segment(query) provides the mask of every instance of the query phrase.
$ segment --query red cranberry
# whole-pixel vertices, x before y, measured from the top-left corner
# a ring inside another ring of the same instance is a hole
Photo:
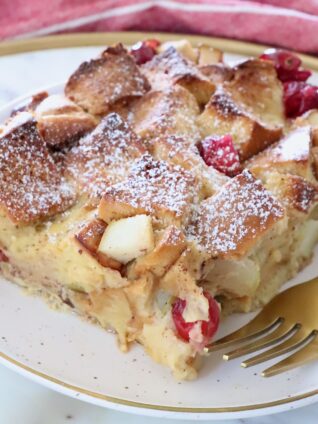
[[[199,146],[199,150],[202,157],[205,162],[208,166],[212,166],[219,171],[231,177],[236,175],[241,172],[241,167],[238,153],[234,146],[232,138],[230,135],[225,135],[223,136],[214,136],[208,137],[203,140]]]
[[[283,82],[290,81],[306,81],[311,75],[311,71],[307,70],[300,69],[301,64],[301,60],[297,56],[290,52],[285,50],[279,49],[268,49],[259,57],[262,59],[269,60],[273,62],[277,73],[278,78]]]
[[[175,326],[179,337],[186,341],[190,341],[190,336],[189,334],[191,330],[197,323],[201,323],[201,331],[203,338],[202,346],[206,346],[210,341],[213,336],[216,332],[218,328],[219,324],[220,313],[218,305],[214,298],[209,293],[205,291],[204,296],[208,299],[209,305],[209,321],[205,321],[201,320],[193,322],[186,322],[183,317],[183,312],[186,306],[186,301],[182,299],[177,298],[172,307],[172,315]]]
[[[294,81],[290,82],[284,82],[284,99],[285,113],[287,117],[294,118],[301,115],[307,111],[311,109],[318,108],[318,87],[311,85],[301,81]]]
[[[0,262],[9,262],[9,259],[1,249],[0,250]]]
[[[140,42],[139,42],[132,46],[130,52],[134,57],[136,61],[137,64],[140,65],[150,61],[157,52],[157,48],[160,44],[160,41],[153,39],[149,39],[151,40],[147,40]]]

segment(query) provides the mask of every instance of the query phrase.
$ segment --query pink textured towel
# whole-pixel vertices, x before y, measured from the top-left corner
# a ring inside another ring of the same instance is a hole
[[[295,0],[224,0],[84,0],[0,0],[0,39],[13,38],[23,38],[60,32],[83,31],[111,31],[130,30],[161,31],[206,34],[216,36],[260,42],[266,44],[283,46],[292,49],[314,53],[318,53],[318,0],[299,1]]]

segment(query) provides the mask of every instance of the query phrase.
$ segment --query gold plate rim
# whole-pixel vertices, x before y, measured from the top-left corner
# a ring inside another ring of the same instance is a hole
[[[124,44],[129,44],[134,43],[144,38],[157,38],[163,41],[174,39],[188,38],[193,44],[206,43],[229,53],[239,54],[249,56],[254,56],[259,54],[268,46],[233,40],[206,36],[182,34],[149,32],[98,32],[96,33],[79,33],[56,35],[42,37],[31,39],[5,41],[0,43],[0,56],[4,56],[35,51],[62,48],[67,48],[97,46],[102,46],[109,43],[120,42]],[[318,388],[309,392],[304,393],[290,397],[264,403],[241,406],[209,408],[209,407],[202,408],[190,407],[176,407],[165,405],[156,405],[126,400],[87,390],[55,378],[26,365],[0,351],[0,357],[3,363],[7,363],[18,369],[20,368],[27,373],[39,378],[43,381],[73,392],[76,392],[95,399],[105,401],[110,403],[143,409],[169,412],[199,414],[233,413],[271,408],[313,397],[318,395]],[[318,71],[318,58],[309,55],[299,54],[303,61],[304,65],[314,70]]]

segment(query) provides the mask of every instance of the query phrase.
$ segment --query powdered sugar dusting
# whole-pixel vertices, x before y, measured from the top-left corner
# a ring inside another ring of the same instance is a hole
[[[249,172],[245,170],[243,173],[234,178],[222,187],[220,191],[214,196],[208,199],[201,204],[193,222],[189,228],[189,236],[198,242],[200,247],[214,257],[230,254],[238,256],[244,255],[248,249],[262,234],[268,230],[278,221],[284,217],[284,210],[280,204],[276,201],[258,180],[255,180]]]
[[[180,217],[187,211],[195,193],[194,180],[190,173],[178,166],[170,166],[167,162],[154,160],[149,154],[145,154],[137,161],[133,165],[128,179],[109,188],[105,193],[105,197],[127,203],[135,208],[141,208],[150,213],[156,214],[159,211],[164,211],[171,212],[175,217]]]
[[[183,77],[191,78],[196,78],[202,80],[209,81],[198,69],[194,64],[190,62],[173,47],[171,46],[163,52],[154,56],[152,60],[146,63],[143,67],[146,75],[149,79],[153,88],[160,88],[172,82],[176,82]]]
[[[269,152],[271,156],[276,157],[282,161],[297,161],[308,160],[310,153],[311,143],[310,126],[304,126],[306,127],[301,127],[293,131],[280,141]]]
[[[71,149],[67,156],[66,163],[67,169],[69,173],[79,185],[80,188],[89,193],[91,197],[100,197],[110,185],[125,178],[133,161],[144,153],[145,149],[141,141],[131,130],[118,114],[112,113],[103,119],[93,132],[84,137],[80,140],[79,145]]]
[[[148,136],[154,138],[160,135],[172,135],[181,136],[188,139],[193,143],[201,138],[196,122],[196,118],[199,113],[199,108],[193,95],[181,86],[174,86],[162,91],[152,91],[148,93],[141,99],[137,101],[128,116],[128,118],[134,126],[137,132]]]
[[[134,97],[142,96],[150,87],[148,81],[141,73],[133,58],[128,53],[120,43],[114,47],[109,47],[102,53],[101,57],[90,61],[82,63],[70,78],[65,88],[66,95],[92,114],[103,115],[108,112],[110,106],[119,101],[128,100]]]
[[[73,191],[70,186],[59,173],[56,166],[36,128],[36,123],[27,113],[23,111],[22,116],[16,115],[9,126],[9,130],[5,130],[0,140],[0,203],[7,211],[10,217],[16,222],[30,222],[47,217],[67,209],[75,200]]]
[[[224,92],[222,88],[220,87],[219,87],[210,100],[206,107],[208,109],[209,107],[213,107],[222,114],[223,117],[229,117],[234,116],[232,115],[238,116],[242,115],[242,112],[234,102],[231,97],[230,94]]]

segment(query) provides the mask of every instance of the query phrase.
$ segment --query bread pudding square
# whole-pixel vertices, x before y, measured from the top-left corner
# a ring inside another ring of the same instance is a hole
[[[316,147],[315,110],[295,120],[285,119],[286,91],[272,60],[250,59],[230,67],[222,62],[222,52],[207,46],[193,46],[186,40],[162,44],[141,42],[139,52],[119,46],[109,47],[99,57],[80,66],[67,82],[64,96],[39,93],[0,128],[0,176],[5,183],[0,190],[0,271],[3,276],[48,299],[51,306],[74,311],[86,319],[116,333],[120,349],[126,352],[133,341],[140,342],[152,359],[170,368],[177,379],[196,378],[200,358],[217,330],[220,316],[236,311],[249,311],[264,305],[290,277],[294,276],[310,259],[318,237],[318,186],[313,168]]]
[[[119,44],[113,47],[109,47],[103,52],[99,58],[82,63],[78,69],[71,75],[65,87],[65,94],[72,100],[85,110],[93,115],[98,115],[102,116],[111,111],[112,106],[119,102],[123,101],[128,102],[134,98],[144,95],[150,88],[149,84],[145,76],[141,73],[132,57],[122,45]]]

